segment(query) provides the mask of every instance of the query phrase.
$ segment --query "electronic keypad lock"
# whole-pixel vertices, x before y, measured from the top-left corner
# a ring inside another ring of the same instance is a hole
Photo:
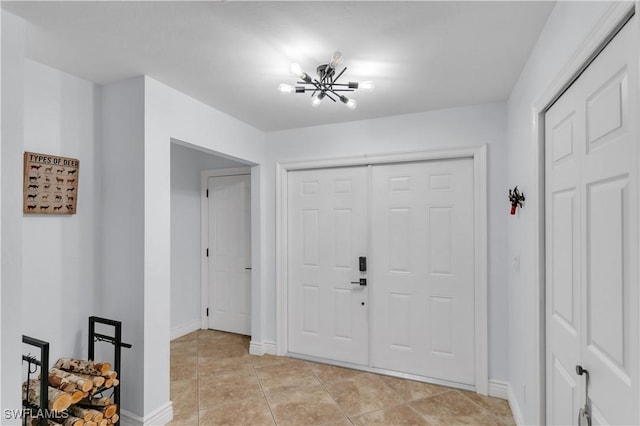
[[[367,271],[366,258],[367,257],[362,256],[360,257],[359,258],[359,271],[361,272],[365,272]]]

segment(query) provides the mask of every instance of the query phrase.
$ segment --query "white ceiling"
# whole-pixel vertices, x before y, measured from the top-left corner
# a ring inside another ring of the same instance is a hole
[[[100,84],[145,74],[262,130],[269,131],[333,123],[505,100],[508,96],[553,6],[554,2],[446,2],[346,2],[269,2],[163,2],[3,2],[2,7],[27,20],[27,56],[35,60]],[[358,102],[358,108],[352,111],[325,99],[319,108],[311,108],[309,94],[282,96],[275,90],[280,82],[293,83],[297,80],[289,71],[290,62],[299,62],[311,75],[319,63],[326,63],[335,49],[342,51],[347,68],[342,81],[375,80],[374,92],[356,92],[353,96]]]

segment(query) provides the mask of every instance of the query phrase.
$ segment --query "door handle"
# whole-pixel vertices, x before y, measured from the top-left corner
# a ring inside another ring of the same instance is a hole
[[[250,267],[246,267],[243,269],[248,270],[252,270],[252,268]]]
[[[576,373],[581,376],[586,374],[588,380],[589,374],[588,370],[584,369],[581,365],[577,365],[576,368]]]
[[[588,396],[589,376],[589,372],[580,365],[576,365],[576,371],[577,375],[581,376],[585,375],[585,403],[584,407],[579,409],[578,418],[578,426],[591,426],[591,422],[589,401]]]
[[[355,285],[366,286],[367,284],[367,279],[365,278],[360,278],[359,281],[355,282],[351,282],[351,284]]]

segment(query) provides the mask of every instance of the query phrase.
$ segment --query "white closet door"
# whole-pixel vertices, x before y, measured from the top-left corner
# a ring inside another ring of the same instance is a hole
[[[375,367],[473,385],[475,381],[474,320],[473,159],[458,159],[417,163],[374,166],[372,180],[372,259],[370,273],[372,347],[371,360]]]
[[[638,219],[638,78],[638,24],[636,16],[620,32],[579,78],[548,111],[545,118],[547,267],[546,280],[547,336],[547,423],[552,424],[577,424],[578,408],[584,404],[585,377],[576,375],[576,365],[580,365],[591,373],[588,388],[593,424],[640,424],[639,366]]]
[[[364,365],[368,363],[368,332],[367,314],[368,308],[367,287],[350,283],[359,281],[358,257],[367,255],[367,167],[351,167],[347,168],[295,171],[288,173],[288,235],[289,263],[288,298],[289,352]]]
[[[251,259],[250,192],[250,175],[238,175],[236,176],[212,177],[208,178],[209,202],[209,302],[210,312],[208,328],[247,335],[251,335]]]

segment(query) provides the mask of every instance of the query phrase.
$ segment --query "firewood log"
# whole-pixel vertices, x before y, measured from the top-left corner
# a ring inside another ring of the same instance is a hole
[[[104,418],[112,418],[115,414],[116,416],[117,407],[118,406],[114,404],[106,407],[101,411],[104,413]]]
[[[48,385],[66,392],[72,392],[77,389],[77,385],[66,377],[62,377],[58,375],[50,373],[49,371],[48,376]],[[41,373],[38,377],[38,379],[41,379]]]
[[[51,426],[82,426],[86,423],[84,420],[73,416],[69,416],[66,412],[64,416],[62,414],[47,419],[47,424]],[[36,417],[28,416],[28,420],[27,424],[34,426],[40,426],[40,419]]]
[[[69,408],[69,410],[72,414],[85,420],[85,421],[89,421],[100,422],[104,418],[104,414],[100,411],[93,409],[74,405]]]
[[[109,418],[110,422],[113,424],[114,424],[118,423],[119,419],[119,415],[118,414],[114,414],[113,416]]]
[[[70,416],[64,420],[63,426],[83,426],[86,422],[82,419],[77,417],[71,416]]]
[[[104,383],[103,386],[106,388],[111,388],[113,385],[115,379],[107,378]]]
[[[88,381],[92,382],[93,387],[99,387],[103,385],[106,379],[105,378],[101,376],[97,376],[80,373],[72,373],[78,377]],[[91,389],[87,390],[91,392]]]
[[[118,379],[114,379],[113,384],[114,387],[119,386],[119,384],[120,380]]]
[[[104,407],[112,405],[112,403],[111,398],[107,397],[103,397],[99,398],[95,398],[91,399],[86,398],[79,402],[80,405],[91,406]]]
[[[109,422],[107,419],[103,419],[100,423],[99,426],[108,426]]]
[[[58,377],[69,381],[74,383],[78,388],[85,392],[87,392],[95,386],[92,379],[87,379],[85,375],[82,377],[76,374],[72,373],[56,368],[52,368],[49,372],[49,381],[51,382]],[[92,375],[87,377],[93,377]]]
[[[91,421],[93,417],[93,415],[90,411],[77,406],[76,405],[72,405],[68,410],[71,415],[81,418],[84,421]]]
[[[76,373],[76,372],[96,376],[102,376],[112,369],[110,363],[105,363],[69,358],[60,358],[53,367],[57,368]]]
[[[71,405],[72,396],[58,389],[52,387],[48,387],[48,399],[49,409],[58,412],[65,410]],[[40,381],[36,379],[33,379],[28,382],[23,382],[23,392],[28,394],[30,402],[36,405],[40,404]]]
[[[87,421],[89,422],[85,422],[84,426],[98,426],[98,424],[96,422],[92,421]]]
[[[117,373],[116,371],[110,370],[106,374],[102,375],[106,378],[116,379],[117,377]]]
[[[72,397],[72,404],[75,404],[82,400],[85,396],[85,392],[79,391],[81,390],[77,390],[72,392],[66,392],[69,393]]]

